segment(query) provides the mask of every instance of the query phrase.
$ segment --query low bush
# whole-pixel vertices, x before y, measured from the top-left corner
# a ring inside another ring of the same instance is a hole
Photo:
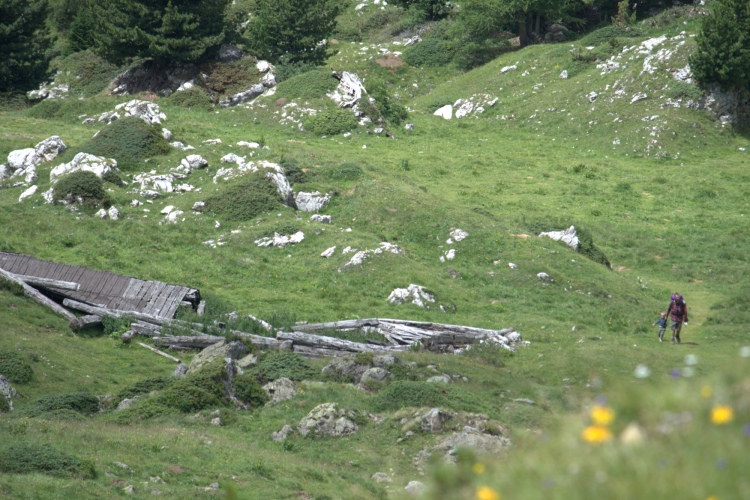
[[[189,109],[195,109],[207,111],[212,109],[213,105],[210,96],[206,94],[205,90],[199,87],[193,87],[183,91],[175,92],[168,98],[168,102],[173,105]]]
[[[259,71],[255,67],[254,59],[243,58],[239,60],[227,63],[216,62],[208,65],[204,70],[207,75],[203,79],[202,84],[214,97],[225,97],[246,90],[253,84],[258,83],[260,75]]]
[[[118,173],[114,170],[108,170],[102,177],[102,181],[110,183],[118,187],[124,187],[125,183]]]
[[[291,161],[282,161],[281,165],[290,184],[290,185],[301,184],[308,182],[310,175],[304,170],[295,162]]]
[[[5,376],[11,382],[24,384],[30,382],[33,376],[33,372],[32,368],[28,362],[20,353],[13,351],[0,351],[0,374]]]
[[[33,118],[55,120],[65,119],[74,121],[79,125],[81,120],[77,118],[84,114],[92,116],[112,109],[113,103],[111,97],[94,97],[82,100],[70,98],[68,99],[45,99],[29,108],[25,113],[26,116]]]
[[[665,92],[665,96],[672,99],[685,99],[693,101],[699,101],[703,96],[703,92],[698,86],[693,83],[689,83],[682,81],[674,81]]]
[[[611,269],[611,263],[603,252],[594,245],[593,238],[591,234],[586,228],[576,227],[577,234],[579,242],[578,252],[582,254],[595,262],[602,264]]]
[[[117,403],[125,399],[131,398],[143,394],[147,394],[154,391],[162,390],[172,385],[177,380],[172,377],[157,377],[139,381],[119,391],[115,396],[114,400]]]
[[[277,95],[289,99],[316,99],[325,98],[327,93],[332,92],[338,85],[338,80],[333,77],[330,70],[321,68],[294,75],[283,81],[277,87]]]
[[[332,180],[341,181],[348,181],[360,179],[364,174],[363,169],[358,165],[354,163],[344,163],[339,166],[327,169],[325,172],[327,177]]]
[[[258,408],[263,406],[269,399],[266,393],[253,375],[249,374],[244,374],[237,377],[233,380],[233,385],[236,397],[241,401],[247,404],[252,408]]]
[[[57,70],[71,75],[69,82],[70,92],[84,97],[88,97],[99,93],[107,88],[119,72],[119,68],[115,65],[104,60],[92,50],[85,50],[83,51],[74,53],[63,59],[55,65]]]
[[[178,414],[179,410],[162,404],[155,398],[151,398],[143,401],[136,402],[128,408],[114,413],[109,417],[114,422],[118,424],[125,425],[166,416]]]
[[[276,70],[275,77],[278,83],[284,82],[298,75],[299,75],[314,71],[321,69],[313,63],[302,61],[290,61],[288,56],[281,56],[278,62],[275,66]]]
[[[366,114],[373,122],[388,122],[395,125],[399,125],[408,118],[408,113],[405,107],[393,98],[387,90],[386,86],[381,83],[373,83],[368,86],[368,93],[375,101],[363,100],[360,104],[360,110]]]
[[[224,403],[214,394],[198,386],[188,382],[176,384],[165,390],[156,398],[156,402],[166,407],[174,409],[184,413],[194,412],[209,408],[220,406]]]
[[[629,26],[609,25],[596,30],[583,37],[579,42],[583,46],[598,46],[609,41],[614,38],[637,38],[643,36],[644,34],[643,30],[636,26]]]
[[[0,414],[10,412],[11,409],[8,401],[4,395],[0,395]]]
[[[50,446],[22,443],[0,448],[0,472],[8,474],[17,474],[40,473],[58,477],[71,477],[79,479],[95,479],[97,474],[92,463],[84,462],[68,454],[58,451]]]
[[[166,140],[162,137],[160,128],[146,123],[138,117],[129,117],[117,120],[103,128],[98,135],[82,146],[81,150],[94,155],[117,159],[119,169],[141,168],[144,159],[165,154],[170,151],[170,147]]]
[[[308,118],[304,124],[305,129],[317,135],[334,135],[344,133],[358,127],[358,122],[351,110],[337,108],[320,112],[315,115]]]
[[[431,407],[446,406],[448,402],[446,396],[440,391],[441,387],[437,384],[418,381],[398,380],[390,384],[383,390],[376,395],[372,401],[374,411],[392,411],[407,407]]]
[[[59,202],[65,200],[75,203],[80,203],[84,208],[91,209],[95,209],[101,206],[109,207],[110,200],[108,195],[104,188],[104,184],[102,180],[92,172],[86,171],[77,171],[64,176],[55,184],[54,189],[53,202]]]
[[[34,401],[21,412],[24,416],[33,417],[43,416],[48,413],[60,410],[71,410],[79,413],[83,415],[90,415],[99,411],[99,402],[97,397],[87,392],[76,392],[64,394],[44,396]]]
[[[263,213],[278,209],[282,202],[274,184],[261,172],[245,176],[239,183],[227,187],[218,194],[206,199],[206,211],[213,216],[221,219],[237,221],[250,220]]]
[[[284,377],[297,381],[313,377],[317,374],[302,356],[289,351],[279,351],[277,352],[269,352],[262,356],[258,363],[251,371],[261,382],[266,382],[276,380]]]
[[[436,39],[429,39],[413,45],[405,49],[402,58],[405,62],[411,66],[418,67],[438,67],[448,65],[452,60],[454,56],[454,49],[452,44],[444,40]]]

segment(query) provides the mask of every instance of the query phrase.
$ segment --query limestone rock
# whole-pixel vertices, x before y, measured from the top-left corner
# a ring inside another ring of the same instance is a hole
[[[139,395],[132,398],[127,398],[121,401],[116,408],[115,411],[120,411],[129,408],[134,403],[140,399]]]
[[[426,490],[426,485],[419,481],[414,480],[410,481],[404,489],[412,496],[421,496]]]
[[[117,163],[115,159],[109,159],[81,152],[76,155],[71,162],[59,165],[51,170],[50,175],[50,182],[55,183],[61,176],[75,172],[82,171],[87,171],[92,172],[100,178],[109,172],[117,169]]]
[[[179,378],[185,377],[189,369],[189,366],[183,363],[180,363],[175,369],[172,373],[173,378],[174,377]]]
[[[459,432],[454,433],[436,445],[435,449],[442,452],[446,460],[451,462],[455,461],[456,455],[459,448],[470,448],[479,453],[485,453],[495,455],[499,455],[512,445],[510,439],[500,436],[496,436],[485,434],[474,428],[466,426]]]
[[[332,217],[329,215],[325,215],[313,214],[310,218],[311,221],[317,222],[325,224],[331,224],[332,222]]]
[[[291,244],[299,243],[304,240],[304,234],[301,230],[291,235],[280,235],[275,232],[273,237],[268,237],[255,240],[256,245],[260,247],[268,247],[273,246],[282,248]]]
[[[408,302],[412,303],[422,308],[426,307],[427,302],[435,302],[434,296],[429,293],[421,286],[414,284],[410,284],[408,288],[404,289],[396,289],[392,291],[388,298],[388,302],[399,305]]]
[[[225,44],[227,43],[221,45],[217,54],[217,60],[224,62],[231,62],[236,61],[242,58],[246,54],[241,48],[236,45],[232,44]]]
[[[295,197],[289,182],[282,167],[278,164],[266,161],[258,161],[256,166],[265,169],[265,175],[276,185],[277,191],[286,205],[295,208]]]
[[[426,380],[426,382],[431,383],[442,383],[446,384],[451,383],[451,377],[447,375],[441,374],[443,375],[438,375],[431,377]]]
[[[344,71],[341,75],[337,89],[326,95],[337,103],[340,108],[353,108],[367,92],[362,83],[359,77],[355,74]]]
[[[574,226],[570,226],[567,230],[559,231],[543,232],[539,234],[539,237],[547,237],[552,239],[556,241],[562,241],[575,250],[578,250],[579,246],[579,240]]]
[[[122,103],[116,106],[114,110],[124,113],[124,117],[135,116],[150,124],[161,124],[161,121],[166,120],[167,116],[162,112],[157,104],[153,102],[134,99],[126,103]]]
[[[253,354],[249,354],[236,361],[236,366],[243,370],[247,369],[257,364],[258,360],[257,356]]]
[[[219,107],[226,108],[238,105],[256,98],[265,91],[265,87],[261,84],[255,84],[248,89],[242,92],[240,92],[230,97],[219,101]]]
[[[270,71],[271,71],[272,67],[273,67],[269,62],[264,60],[259,60],[256,65],[256,69],[261,73],[266,73]]]
[[[270,382],[262,387],[269,397],[270,399],[269,404],[273,405],[293,398],[297,394],[294,382],[286,377]]]
[[[66,151],[67,147],[59,136],[52,136],[35,145],[35,154],[38,160],[37,164],[50,161]]]
[[[23,201],[25,199],[33,195],[37,192],[38,188],[38,186],[34,185],[29,188],[22,193],[19,197],[19,203]]]
[[[337,403],[325,403],[316,407],[305,417],[300,422],[298,428],[299,433],[304,436],[312,432],[324,436],[337,437],[352,434],[358,431],[358,426],[346,416],[346,412],[337,408]]]
[[[202,156],[194,154],[195,155],[189,155],[181,161],[181,166],[182,166],[189,170],[201,169],[208,166],[208,161],[203,158]]]
[[[448,120],[452,119],[453,112],[453,108],[452,105],[448,104],[436,110],[433,114],[436,116],[438,116]]]
[[[385,483],[391,483],[392,479],[385,473],[380,472],[376,472],[376,473],[372,475],[371,479],[375,482],[380,484]]]
[[[322,369],[322,373],[332,375],[336,378],[353,380],[351,381],[356,384],[360,382],[363,375],[371,366],[367,365],[357,364],[351,357],[338,357],[333,359]]]
[[[118,220],[120,216],[120,212],[115,206],[111,206],[108,210],[107,212],[107,216],[108,216],[110,220]]]
[[[14,408],[13,406],[12,397],[16,397],[18,395],[11,385],[9,380],[4,376],[0,374],[0,397],[4,397],[7,401],[9,407],[12,412]]]
[[[386,368],[395,364],[402,365],[403,361],[391,354],[383,354],[374,356],[373,361],[374,366],[382,368]]]
[[[237,341],[227,343],[224,339],[221,341],[206,348],[194,357],[191,362],[187,374],[195,373],[218,358],[224,358],[237,359],[248,352],[247,346]]]
[[[326,258],[327,258],[331,257],[334,253],[336,249],[336,246],[334,246],[327,249],[323,252],[321,253],[321,257]]]
[[[452,414],[443,411],[438,408],[434,408],[425,413],[421,418],[421,427],[422,431],[431,433],[442,432],[447,422],[453,418]]]
[[[325,208],[331,200],[331,195],[327,193],[325,195],[316,191],[311,193],[304,192],[300,192],[295,195],[295,203],[298,209],[299,210],[305,212],[317,212]]]
[[[375,382],[377,383],[382,382],[389,376],[389,372],[383,368],[377,367],[373,367],[366,370],[362,375],[360,380],[360,384],[365,385],[369,382]]]
[[[274,442],[280,442],[286,440],[289,435],[293,432],[293,428],[289,425],[285,425],[280,431],[272,433],[272,438]]]

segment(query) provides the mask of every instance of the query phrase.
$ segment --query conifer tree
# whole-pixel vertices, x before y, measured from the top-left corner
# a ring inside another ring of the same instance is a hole
[[[259,56],[277,62],[281,60],[292,62],[322,63],[328,55],[326,45],[321,43],[325,41],[335,29],[337,16],[341,10],[341,0],[256,0],[256,7],[246,35],[249,48]]]
[[[701,31],[696,38],[698,46],[690,61],[691,67],[697,80],[704,84],[717,82],[726,88],[734,87],[750,90],[750,3],[746,0],[716,0],[713,4],[713,11],[704,19]]]
[[[160,64],[193,62],[197,61],[212,49],[218,47],[224,39],[224,13],[230,0],[106,0],[94,3],[92,10],[97,21],[98,29],[95,37],[97,49],[104,58],[115,63],[120,63],[129,57],[138,57],[149,58]]]
[[[0,0],[0,92],[15,90],[29,90],[37,86],[47,75],[48,61],[45,52],[49,46],[50,41],[45,23],[47,12],[47,0],[32,1],[26,0]]]

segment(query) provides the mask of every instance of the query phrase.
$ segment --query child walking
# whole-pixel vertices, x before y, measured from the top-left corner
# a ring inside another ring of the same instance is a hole
[[[658,333],[659,341],[663,343],[663,337],[666,330],[667,322],[667,312],[662,312],[659,319],[652,325],[658,325],[659,328]]]

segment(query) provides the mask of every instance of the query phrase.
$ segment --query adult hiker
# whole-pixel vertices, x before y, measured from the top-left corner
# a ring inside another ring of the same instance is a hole
[[[667,314],[670,315],[670,326],[672,333],[672,338],[671,343],[674,344],[676,339],[678,343],[681,343],[680,335],[683,324],[686,326],[688,325],[688,316],[687,305],[680,293],[674,293],[671,298],[671,301],[667,310]]]

